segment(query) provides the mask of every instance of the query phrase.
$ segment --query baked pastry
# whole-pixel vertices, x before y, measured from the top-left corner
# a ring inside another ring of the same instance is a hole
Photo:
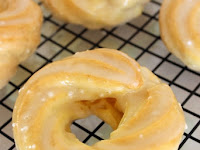
[[[80,0],[61,0],[57,1],[53,0],[42,0],[45,4],[51,11],[55,16],[62,20],[70,23],[79,24],[91,29],[96,29],[105,27],[110,26],[116,26],[116,25],[124,23],[140,15],[142,11],[143,7],[143,6],[148,0],[108,0]]]
[[[40,29],[42,22],[42,13],[39,7],[36,3],[31,0],[0,0],[0,71],[1,69],[0,78],[0,89],[5,85],[16,72],[18,64],[25,60],[27,57],[31,55],[36,48],[40,41]]]
[[[48,65],[31,77],[21,90],[15,105],[13,116],[13,126],[15,142],[18,149],[22,150],[30,147],[36,150],[63,150],[68,149],[95,150],[102,150],[113,149],[120,150],[124,149],[139,150],[177,150],[180,141],[184,131],[185,123],[183,112],[169,86],[163,83],[151,72],[146,68],[141,66],[134,60],[129,57],[125,54],[116,50],[106,49],[98,49],[94,50],[77,53],[75,55]],[[105,121],[115,130],[111,133],[110,139],[101,141],[95,144],[91,147],[80,142],[70,131],[70,126],[73,120],[87,117],[93,113]]]
[[[200,1],[198,0],[164,0],[160,11],[160,20],[159,18],[161,35],[162,39],[169,50],[171,52],[185,63],[188,67],[197,71],[200,71],[200,22],[199,24],[200,16]]]

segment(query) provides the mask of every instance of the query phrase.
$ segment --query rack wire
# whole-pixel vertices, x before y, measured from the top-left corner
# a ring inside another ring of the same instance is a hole
[[[185,115],[188,128],[185,132],[181,143],[179,147],[180,150],[200,150],[200,73],[189,69],[180,62],[177,58],[167,51],[166,47],[164,46],[160,37],[158,19],[160,6],[163,0],[151,0],[151,2],[147,4],[141,16],[121,26],[113,28],[107,28],[99,30],[89,30],[81,26],[69,24],[66,24],[54,18],[44,7],[41,2],[37,1],[43,10],[44,16],[44,23],[42,28],[41,41],[35,54],[31,56],[28,60],[21,64],[16,75],[5,88],[0,91],[0,150],[12,150],[16,149],[15,146],[12,131],[12,113],[15,101],[18,94],[18,91],[31,76],[32,75],[47,64],[73,54],[84,50],[104,47],[117,49],[126,53],[137,60],[142,65],[147,67],[151,70],[164,82],[170,85],[183,108]],[[72,130],[79,140],[86,144],[91,145],[96,142],[107,138],[112,130],[109,125],[108,125],[95,116],[91,116],[88,118],[75,121],[71,127]]]

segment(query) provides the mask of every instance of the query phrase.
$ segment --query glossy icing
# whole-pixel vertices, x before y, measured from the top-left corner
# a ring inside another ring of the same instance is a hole
[[[106,150],[110,148],[118,150],[126,149],[139,150],[145,150],[149,149],[160,150],[175,150],[177,149],[185,128],[185,122],[182,109],[177,102],[175,97],[169,86],[163,83],[152,73],[146,68],[141,66],[135,61],[119,51],[108,49],[97,49],[97,50],[82,52],[75,55],[48,65],[31,77],[20,92],[19,96],[15,105],[13,116],[13,127],[15,140],[18,150],[26,150],[30,149],[41,150],[62,150],[66,149],[97,150]],[[92,114],[94,114],[106,121],[114,130],[111,134],[110,139],[101,141],[90,147],[80,142],[70,131],[70,126],[72,121],[78,119],[87,117]]]
[[[6,84],[11,77],[15,74],[18,64],[25,60],[25,59],[31,55],[36,48],[40,41],[40,29],[42,22],[42,14],[40,9],[38,5],[31,0],[0,0],[0,68],[1,72],[0,77],[0,89]],[[33,14],[34,11],[34,16]]]
[[[70,23],[80,24],[88,28],[95,29],[101,28],[109,26],[116,26],[116,25],[124,23],[140,15],[143,9],[143,5],[149,0],[94,0],[62,0],[58,1],[50,0],[43,0],[47,7],[51,10],[54,15],[63,20]]]
[[[200,24],[199,19],[200,21],[200,1],[198,0],[164,0],[164,1],[161,8],[160,18],[160,22],[161,36],[165,44],[168,48],[170,52],[171,52],[184,62],[188,67],[195,70],[200,71],[200,27],[199,29]]]

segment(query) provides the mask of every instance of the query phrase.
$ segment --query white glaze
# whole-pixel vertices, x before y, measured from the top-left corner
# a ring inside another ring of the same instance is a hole
[[[66,149],[70,147],[72,149],[94,150],[97,149],[106,150],[108,147],[112,149],[119,150],[125,149],[142,150],[146,148],[150,148],[156,150],[161,150],[154,146],[168,146],[168,142],[175,139],[176,142],[163,150],[170,150],[174,148],[180,140],[180,136],[183,132],[185,123],[181,110],[170,88],[166,85],[160,82],[158,78],[151,73],[148,69],[141,67],[133,60],[129,61],[125,56],[113,50],[103,50],[96,50],[97,55],[93,58],[99,61],[93,61],[90,57],[83,59],[84,55],[80,54],[71,57],[51,64],[47,66],[30,78],[26,84],[24,90],[20,92],[16,105],[17,106],[14,110],[13,121],[19,123],[18,127],[14,127],[14,135],[19,147],[29,147],[35,144],[35,150],[56,150],[60,148]],[[117,113],[110,110],[110,112],[105,109],[114,103],[97,105],[94,100],[103,100],[109,97],[116,100],[114,108],[125,114],[124,115],[115,131],[111,133],[109,140],[104,140],[97,143],[91,147],[84,145],[78,141],[74,135],[66,130],[72,121],[77,119],[86,117],[92,113],[93,102],[96,106],[93,111],[97,109],[104,110],[110,116],[116,116],[107,118],[115,123],[117,117]],[[84,67],[85,73],[79,67],[87,62],[88,65]],[[107,77],[107,65],[111,69]],[[103,56],[99,51],[103,52],[105,59],[98,59]],[[78,69],[69,70],[70,66]],[[68,80],[70,85],[62,82]],[[133,82],[139,83],[136,88]],[[24,130],[25,126],[27,126],[29,130]],[[21,128],[24,131],[21,137]],[[113,62],[109,61],[108,58],[113,59]],[[98,69],[98,75],[94,72]],[[30,116],[25,120],[24,116]],[[144,143],[137,142],[145,140]],[[28,94],[29,89],[32,93]],[[126,64],[126,67],[121,67]],[[76,65],[77,62],[81,64]],[[121,142],[125,140],[127,142]]]

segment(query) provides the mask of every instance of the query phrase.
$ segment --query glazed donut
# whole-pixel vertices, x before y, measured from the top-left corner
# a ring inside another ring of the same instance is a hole
[[[134,60],[129,57],[125,54],[119,51],[110,49],[98,49],[94,50],[77,53],[75,55],[48,65],[33,75],[21,90],[14,108],[13,119],[13,126],[15,142],[19,150],[23,150],[30,148],[37,150],[76,150],[105,150],[110,149],[121,150],[125,149],[138,150],[177,150],[180,141],[185,128],[185,122],[182,109],[178,104],[174,95],[169,86],[163,83],[151,72],[146,68],[141,66]],[[93,113],[109,124],[114,130],[111,134],[110,139],[101,141],[90,147],[80,142],[70,131],[70,126],[73,120],[87,117]]]
[[[109,26],[116,26],[116,25],[124,23],[140,15],[142,11],[143,7],[144,4],[150,0],[91,0],[61,0],[57,1],[53,0],[42,0],[45,4],[57,18],[70,23],[79,24],[91,29],[97,29]]]
[[[164,0],[160,12],[160,26],[161,36],[165,44],[169,50],[171,52],[185,63],[188,67],[197,71],[200,71],[200,21],[199,23],[200,17],[200,1],[198,0]]]
[[[27,57],[31,55],[36,48],[40,41],[40,29],[42,22],[42,13],[39,7],[36,3],[31,0],[0,0],[0,71],[1,69],[0,78],[0,90],[16,72],[18,64],[25,60]]]

